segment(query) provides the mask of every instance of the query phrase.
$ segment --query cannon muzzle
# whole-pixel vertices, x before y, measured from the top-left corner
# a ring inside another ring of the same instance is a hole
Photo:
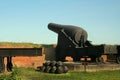
[[[48,24],[48,29],[49,29],[56,33],[60,33],[58,32],[62,30],[60,29],[63,29],[63,26],[59,24],[51,23]]]

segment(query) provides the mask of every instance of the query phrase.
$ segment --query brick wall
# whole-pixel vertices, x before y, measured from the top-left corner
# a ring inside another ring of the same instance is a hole
[[[45,61],[45,55],[41,56],[33,57],[26,57],[22,56],[18,57],[12,57],[12,62],[14,66],[21,67],[34,67],[35,68],[39,66],[43,66],[42,65]],[[7,62],[7,61],[6,57],[5,59],[4,57],[5,66]]]

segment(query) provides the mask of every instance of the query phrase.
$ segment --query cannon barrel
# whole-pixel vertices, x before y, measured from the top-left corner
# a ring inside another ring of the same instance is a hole
[[[71,38],[76,44],[79,44],[82,40],[84,44],[87,40],[87,35],[88,37],[87,33],[83,28],[71,25],[64,25],[52,23],[49,23],[48,26],[48,28],[54,32],[59,34],[61,30],[64,30],[65,34]],[[62,44],[63,44],[63,43],[62,42]]]
[[[63,28],[66,32],[74,33],[75,32],[79,32],[82,31],[80,32],[84,31],[87,32],[85,30],[79,27],[71,25],[64,25],[53,23],[49,23],[48,25],[48,29],[49,29],[57,33],[59,33],[59,30],[60,32]]]

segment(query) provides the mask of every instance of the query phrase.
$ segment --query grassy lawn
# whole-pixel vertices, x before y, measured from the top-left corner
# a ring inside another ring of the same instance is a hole
[[[8,75],[4,74],[0,76],[0,80],[120,80],[120,70],[111,71],[107,71],[91,72],[87,72],[71,71],[67,72],[69,73],[63,74],[54,74],[39,72],[35,71],[35,69],[31,68],[14,68],[14,71],[10,74]]]

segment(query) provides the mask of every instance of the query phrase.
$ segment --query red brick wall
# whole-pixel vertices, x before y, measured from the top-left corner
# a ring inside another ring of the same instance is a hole
[[[12,57],[12,62],[14,66],[21,67],[34,67],[35,68],[39,66],[43,66],[42,65],[45,61],[45,55],[41,56],[33,57],[23,57],[25,56],[17,57]],[[5,59],[4,57],[5,66],[7,62],[7,61],[6,57]]]

